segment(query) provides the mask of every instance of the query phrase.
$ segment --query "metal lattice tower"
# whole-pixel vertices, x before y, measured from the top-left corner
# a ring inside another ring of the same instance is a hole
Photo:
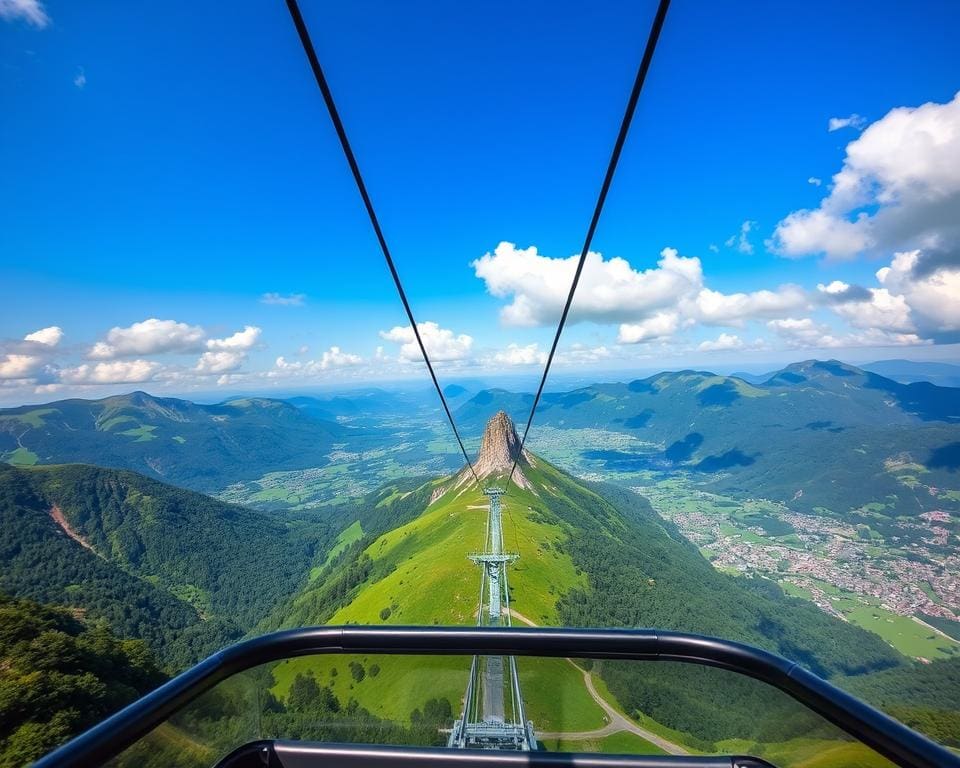
[[[514,657],[491,656],[475,657],[472,662],[462,716],[455,723],[448,741],[449,747],[528,751],[537,748],[532,723],[526,720]],[[484,552],[472,553],[467,557],[482,567],[477,626],[511,626],[506,565],[518,558],[518,554],[504,552],[501,516],[501,498],[505,492],[502,488],[491,487],[484,490],[490,501]]]

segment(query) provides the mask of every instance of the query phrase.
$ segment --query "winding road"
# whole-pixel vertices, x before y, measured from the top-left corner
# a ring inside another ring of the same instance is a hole
[[[582,673],[585,686],[590,696],[604,711],[608,720],[607,724],[601,728],[588,731],[577,731],[552,732],[536,731],[538,739],[562,739],[572,741],[583,741],[602,738],[618,732],[627,731],[640,737],[673,755],[689,755],[688,750],[638,725],[613,707],[596,690],[591,673],[584,669],[569,658],[565,660]],[[538,626],[535,622],[511,608],[510,616],[529,626]]]

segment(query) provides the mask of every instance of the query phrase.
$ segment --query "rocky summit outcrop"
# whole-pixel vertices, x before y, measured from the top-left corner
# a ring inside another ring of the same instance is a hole
[[[520,440],[518,436],[512,419],[504,411],[500,411],[487,422],[475,468],[478,476],[483,477],[499,471],[509,471],[520,452]]]
[[[498,475],[505,475],[509,473],[520,451],[521,442],[512,419],[505,411],[499,411],[488,421],[483,436],[479,453],[474,465],[474,470],[480,479]],[[530,488],[531,486],[523,471],[527,467],[533,465],[533,459],[525,449],[513,475],[513,482],[521,488]],[[466,466],[456,477],[453,487],[458,489],[474,477]]]

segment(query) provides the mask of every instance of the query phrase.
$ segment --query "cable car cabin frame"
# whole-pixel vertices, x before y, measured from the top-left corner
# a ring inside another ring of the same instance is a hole
[[[959,756],[789,660],[752,646],[707,636],[647,629],[627,630],[599,630],[524,628],[363,627],[350,625],[285,630],[241,642],[218,652],[36,762],[36,768],[87,768],[111,760],[223,680],[257,666],[296,657],[331,654],[438,655],[493,655],[680,662],[719,668],[767,683],[902,768],[960,768]],[[605,768],[758,768],[772,764],[751,756],[694,757],[688,756],[614,756],[583,753],[518,752],[349,745],[268,740],[247,743],[219,761],[218,768],[311,768],[333,766],[352,768],[427,766],[438,768],[512,768],[522,766]]]

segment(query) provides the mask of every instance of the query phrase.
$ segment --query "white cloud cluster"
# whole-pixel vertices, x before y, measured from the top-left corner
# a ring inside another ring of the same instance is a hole
[[[679,312],[659,312],[648,318],[638,323],[620,323],[617,342],[623,344],[633,344],[670,338],[677,332],[681,324]]]
[[[511,342],[505,349],[498,351],[490,358],[490,362],[496,365],[512,366],[541,365],[545,364],[547,356],[546,352],[541,351],[538,344],[534,343],[522,346]]]
[[[474,341],[471,336],[464,334],[455,334],[452,330],[441,328],[437,323],[428,321],[417,324],[420,335],[431,361],[456,361],[465,359],[469,356]],[[408,362],[423,361],[412,327],[413,326],[397,326],[387,331],[380,331],[379,335],[384,340],[400,344],[400,360]]]
[[[679,331],[697,323],[716,326],[742,327],[749,319],[783,317],[810,305],[806,293],[798,286],[786,285],[774,290],[726,294],[705,287],[701,261],[696,257],[681,257],[675,249],[664,248],[655,268],[637,271],[623,258],[604,259],[599,253],[589,253],[571,313],[571,322],[588,320],[600,323],[619,323],[618,344],[634,344],[669,339]],[[477,276],[484,280],[490,293],[501,298],[512,297],[512,302],[502,309],[501,318],[507,325],[552,325],[558,319],[574,273],[577,257],[555,259],[540,255],[535,247],[520,249],[504,241],[495,250],[473,263]],[[741,237],[750,232],[754,223],[747,221],[741,229]]]
[[[907,346],[926,343],[922,338],[913,333],[898,333],[872,328],[859,332],[838,335],[826,323],[819,323],[810,318],[787,318],[769,321],[767,325],[774,332],[792,349],[830,349],[841,348]]]
[[[801,209],[790,214],[780,221],[767,245],[782,256],[795,257],[821,253],[831,258],[850,258],[864,251],[888,252],[899,249],[955,247],[960,241],[960,97],[960,93],[945,104],[929,103],[916,107],[897,107],[864,130],[861,135],[847,146],[843,167],[833,178],[829,193],[816,209]]]
[[[564,365],[578,365],[601,362],[614,357],[614,351],[605,345],[591,346],[579,343],[574,343],[564,350],[558,351],[554,359],[557,364]]]
[[[61,328],[57,326],[50,326],[28,334],[24,338],[25,341],[38,343],[48,347],[56,347],[63,338],[64,334]]]
[[[722,333],[714,340],[708,340],[703,342],[698,345],[698,351],[705,352],[739,350],[743,349],[745,345],[744,341],[738,336],[733,334]]]
[[[822,302],[855,328],[910,335],[945,343],[960,342],[960,256],[947,252],[913,250],[895,254],[891,264],[876,271],[878,286],[867,288],[848,284],[838,280],[817,286]]]
[[[913,325],[922,335],[932,337],[939,341],[960,341],[960,254],[955,252],[947,254],[934,251],[923,252],[916,250],[896,254],[890,265],[877,271],[877,279],[883,286],[876,294],[883,291],[902,299],[903,303],[909,307]]]
[[[763,290],[747,293],[724,294],[704,287],[692,299],[682,302],[681,306],[686,315],[706,325],[737,327],[742,327],[747,319],[781,317],[795,311],[806,307],[809,303],[806,292],[798,286],[789,284],[780,287],[775,291]]]
[[[89,352],[88,357],[98,360],[107,360],[129,356],[193,352],[201,350],[206,335],[203,328],[176,321],[151,318],[125,328],[115,327],[108,332],[106,340],[97,342]]]
[[[364,361],[361,356],[345,352],[338,346],[332,346],[317,359],[305,361],[287,361],[285,357],[281,356],[276,359],[274,375],[278,374],[293,375],[307,375],[314,374],[334,368],[338,368],[361,365]]]
[[[633,269],[625,259],[617,257],[606,260],[597,252],[588,253],[571,314],[571,322],[582,321],[613,322],[644,318],[659,309],[670,307],[703,281],[700,259],[680,257],[674,249],[663,249],[656,267],[641,272]],[[520,250],[513,243],[501,242],[495,250],[472,263],[476,276],[485,281],[487,290],[498,298],[512,297],[512,302],[501,310],[501,318],[505,325],[518,326],[550,325],[557,322],[567,297],[579,257],[553,258],[540,255],[535,246]]]
[[[267,305],[290,306],[294,306],[299,307],[304,305],[306,298],[306,294],[282,294],[274,292],[263,293],[260,299],[260,302]]]
[[[23,341],[9,345],[11,350],[0,356],[0,381],[12,381],[32,379],[43,372],[47,366],[53,349],[58,346],[64,335],[61,327],[51,326],[24,335]]]
[[[50,23],[50,19],[42,3],[37,0],[0,0],[0,18],[8,21],[21,20],[39,28],[44,28]]]
[[[196,372],[202,374],[222,374],[237,370],[247,358],[247,354],[257,343],[261,334],[261,329],[253,326],[246,326],[244,330],[236,332],[232,336],[221,339],[209,339],[206,343],[207,351],[202,354],[195,368]]]
[[[60,379],[62,383],[78,385],[141,383],[152,380],[163,367],[158,363],[141,359],[133,360],[118,360],[93,364],[83,364],[76,367],[60,370]]]

